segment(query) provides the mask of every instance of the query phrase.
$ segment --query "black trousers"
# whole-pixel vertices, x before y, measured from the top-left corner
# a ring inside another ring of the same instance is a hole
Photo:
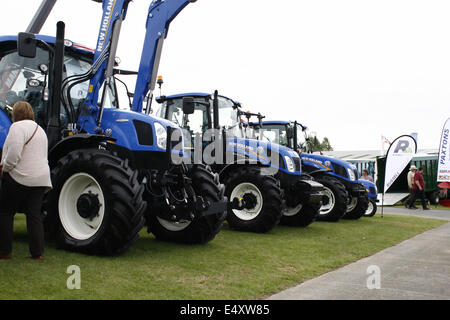
[[[422,207],[425,208],[427,207],[427,203],[425,199],[425,195],[424,190],[421,190],[415,189],[412,197],[409,202],[409,207],[413,206],[416,199],[421,199]]]
[[[10,177],[9,173],[4,173],[2,180],[0,198],[0,254],[10,254],[12,251],[13,228],[14,216],[18,212],[26,214],[26,221],[28,236],[30,255],[35,256],[44,254],[44,234],[43,221],[41,212],[43,199],[45,190],[45,187],[29,187],[20,184]]]

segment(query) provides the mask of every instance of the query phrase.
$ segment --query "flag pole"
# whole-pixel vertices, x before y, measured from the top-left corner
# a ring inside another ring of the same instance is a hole
[[[384,207],[384,191],[383,189],[382,198],[382,207],[381,216],[383,219]]]

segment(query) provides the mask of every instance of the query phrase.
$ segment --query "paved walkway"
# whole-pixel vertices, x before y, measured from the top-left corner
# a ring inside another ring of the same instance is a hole
[[[365,258],[281,292],[270,297],[267,299],[286,300],[299,300],[303,299],[326,300],[371,300],[386,299],[393,300],[397,299],[426,300],[450,300],[450,222],[435,229],[425,232],[399,244],[381,251],[369,257]],[[450,210],[411,210],[399,208],[384,208],[384,214],[395,214],[417,216],[450,220]],[[369,279],[369,285],[376,283],[372,281],[376,273],[368,267],[377,265],[380,276],[380,289],[368,289],[367,284]],[[376,214],[380,214],[380,208]]]

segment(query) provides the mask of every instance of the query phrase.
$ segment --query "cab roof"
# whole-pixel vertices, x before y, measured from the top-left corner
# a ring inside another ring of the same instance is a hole
[[[71,41],[69,40],[72,44],[71,46],[67,46],[74,50],[79,52],[83,54],[92,55],[94,54],[95,50],[82,45]],[[55,37],[38,34],[36,34],[36,39],[38,39],[51,44],[55,44]],[[0,43],[3,42],[12,41],[17,42],[18,35],[10,35],[8,36],[0,36]]]

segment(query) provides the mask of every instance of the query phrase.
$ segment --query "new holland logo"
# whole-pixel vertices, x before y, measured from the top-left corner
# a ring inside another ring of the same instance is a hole
[[[114,8],[115,2],[115,0],[109,0],[103,17],[102,20],[101,28],[98,40],[97,51],[100,52],[103,50],[106,39],[106,37],[108,30],[112,13]]]

